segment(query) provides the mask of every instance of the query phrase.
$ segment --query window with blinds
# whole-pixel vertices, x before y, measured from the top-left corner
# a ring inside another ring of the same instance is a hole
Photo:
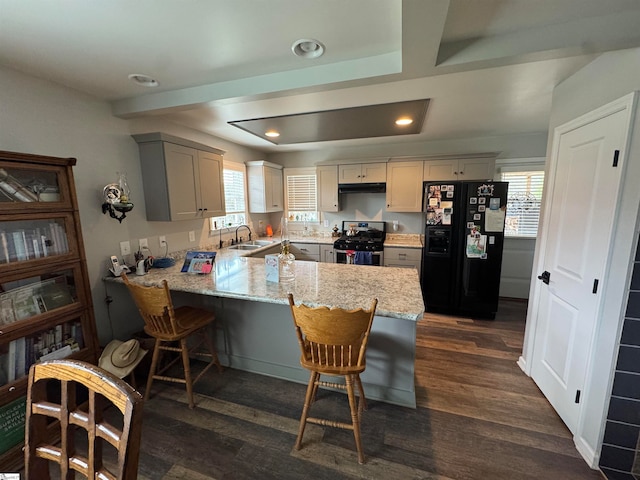
[[[505,235],[513,237],[536,237],[537,235],[542,195],[544,183],[544,171],[524,171],[516,172],[503,172],[501,175],[503,181],[509,182],[507,207],[505,225]]]
[[[315,169],[285,169],[286,205],[286,211],[289,221],[303,221],[318,222],[317,199],[317,187]]]
[[[245,174],[243,166],[239,165],[238,167],[227,168],[227,165],[223,170],[223,175],[225,199],[226,215],[221,217],[217,217],[211,218],[211,229],[214,230],[226,227],[234,226],[238,226],[246,223],[246,206],[245,183]]]

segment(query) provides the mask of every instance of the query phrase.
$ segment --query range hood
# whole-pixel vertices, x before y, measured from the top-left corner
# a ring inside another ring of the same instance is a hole
[[[386,193],[386,183],[350,183],[348,184],[338,184],[338,192],[342,194],[345,193]]]

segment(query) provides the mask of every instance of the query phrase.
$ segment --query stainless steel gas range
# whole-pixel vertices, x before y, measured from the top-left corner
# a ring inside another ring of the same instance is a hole
[[[335,259],[336,263],[348,263],[353,264],[382,266],[384,263],[383,251],[386,234],[386,226],[385,222],[362,221],[342,221],[342,236],[334,242]]]

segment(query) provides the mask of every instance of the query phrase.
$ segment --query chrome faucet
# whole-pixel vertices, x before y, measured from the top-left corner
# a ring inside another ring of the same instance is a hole
[[[235,241],[237,245],[238,241],[238,230],[244,227],[245,228],[249,231],[249,241],[251,241],[251,237],[252,233],[250,227],[247,225],[241,225],[236,228],[235,237]]]

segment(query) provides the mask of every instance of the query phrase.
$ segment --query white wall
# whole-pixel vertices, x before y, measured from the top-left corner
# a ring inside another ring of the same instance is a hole
[[[611,389],[611,382],[622,322],[635,242],[638,232],[638,214],[640,203],[640,120],[637,112],[632,143],[628,147],[628,160],[622,186],[622,195],[617,207],[619,218],[614,235],[611,256],[610,274],[605,280],[603,295],[603,308],[597,328],[587,375],[580,422],[574,439],[581,453],[593,466],[597,465]],[[549,132],[553,132],[556,127],[592,110],[640,89],[640,49],[636,48],[602,55],[562,83],[554,90]],[[535,334],[535,319],[532,315],[532,301],[527,320],[527,328],[521,365],[529,372]],[[533,283],[530,296],[535,301],[537,284]],[[549,152],[554,137],[549,134]],[[540,260],[536,251],[534,265],[538,264]]]
[[[166,123],[138,120],[127,121],[112,116],[109,105],[76,91],[7,69],[0,68],[0,90],[2,94],[0,109],[0,150],[78,158],[74,169],[79,207],[98,331],[100,340],[103,345],[114,336],[123,338],[140,326],[138,315],[121,314],[112,319],[115,331],[112,327],[105,302],[105,288],[101,279],[107,272],[106,261],[111,254],[119,254],[119,241],[132,240],[132,249],[137,248],[137,238],[148,238],[152,253],[159,254],[157,235],[166,235],[171,252],[208,243],[208,221],[166,222],[146,222],[145,211],[137,144],[131,137],[132,133],[161,131],[228,151],[224,158],[239,162],[264,159],[264,154],[204,134]],[[127,171],[134,207],[122,224],[101,213],[102,191],[105,184],[116,181],[116,171]],[[190,229],[197,232],[196,242],[190,243],[187,236]]]

